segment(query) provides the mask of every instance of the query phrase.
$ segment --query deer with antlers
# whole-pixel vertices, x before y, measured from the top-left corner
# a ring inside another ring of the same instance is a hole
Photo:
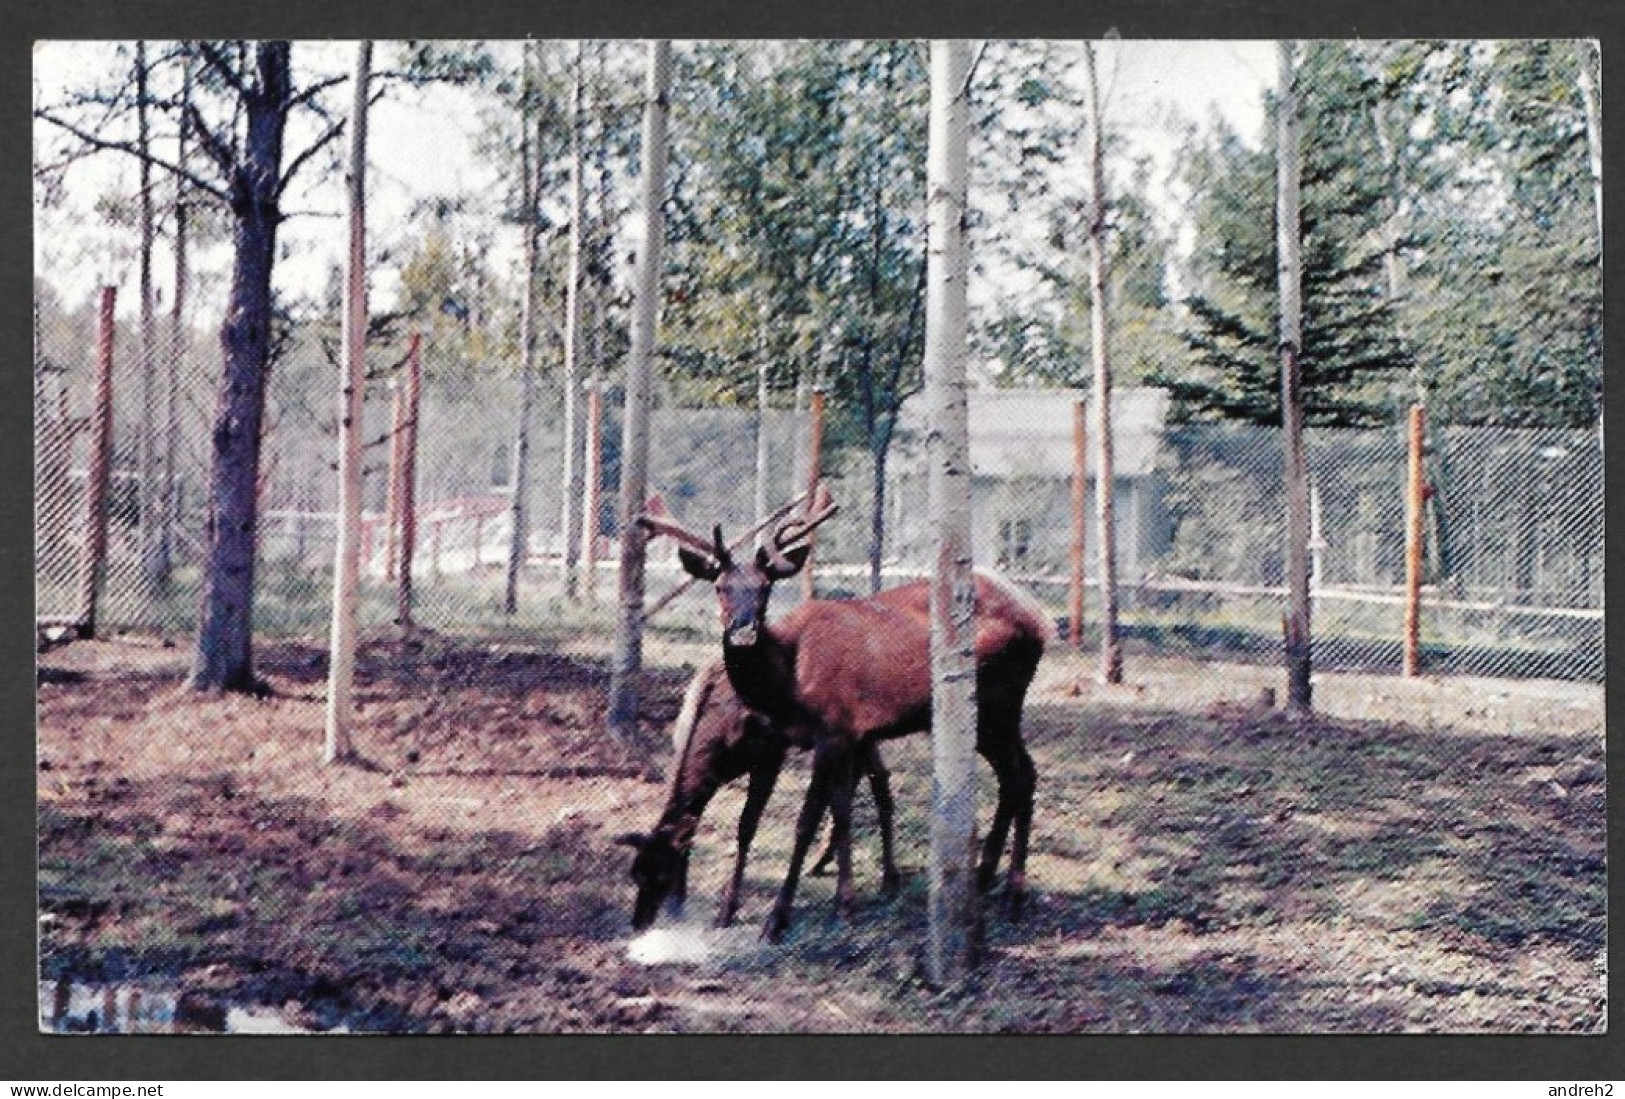
[[[822,487],[805,517],[784,517],[765,532],[753,556],[739,561],[724,543],[719,525],[708,540],[659,513],[638,520],[652,533],[674,538],[684,570],[716,588],[723,630],[723,668],[740,700],[786,734],[814,745],[813,775],[798,819],[789,870],[762,934],[775,941],[787,928],[803,863],[825,811],[832,815],[837,867],[836,916],[848,916],[852,908],[850,825],[855,766],[865,745],[929,729],[932,693],[929,615],[920,611],[923,584],[910,585],[863,600],[809,600],[775,623],[765,621],[772,585],[801,571],[811,551],[810,534],[837,511]],[[1019,915],[1025,894],[1025,866],[1036,774],[1020,730],[1021,708],[1053,627],[1031,601],[996,576],[977,573],[976,651],[978,704],[977,749],[995,771],[999,794],[994,819],[982,848],[977,880],[984,890],[991,886],[1007,839],[1012,839],[1006,898],[1012,917]]]

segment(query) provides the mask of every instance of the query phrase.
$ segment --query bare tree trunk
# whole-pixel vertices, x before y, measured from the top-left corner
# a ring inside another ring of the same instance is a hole
[[[964,236],[967,190],[967,169],[969,46],[964,41],[934,41],[931,46],[931,103],[928,178],[928,297],[925,365],[929,412],[930,506],[935,538],[935,563],[932,587],[933,767],[928,973],[939,987],[960,979],[972,965],[976,938],[976,894],[973,883],[977,701],[974,652],[975,606],[970,511],[970,473],[966,384],[966,277],[968,268]]]
[[[869,562],[869,589],[871,594],[879,592],[883,584],[884,542],[887,525],[886,521],[887,489],[886,482],[889,447],[871,446],[871,486],[870,533],[868,554]]]
[[[1579,68],[1577,80],[1584,110],[1589,169],[1593,185],[1595,221],[1600,256],[1602,236],[1603,176],[1600,90],[1592,68],[1593,58],[1597,56],[1595,42],[1585,41],[1577,44]]]
[[[1401,206],[1405,185],[1399,148],[1383,102],[1379,101],[1372,106],[1373,129],[1387,178],[1383,201],[1385,209],[1382,230],[1383,261],[1386,297],[1390,306],[1396,308],[1403,297],[1407,272],[1400,247],[1402,239]],[[1426,391],[1419,362],[1413,364],[1411,370],[1413,388],[1418,402],[1426,399]],[[1395,318],[1396,334],[1404,338],[1403,324],[1396,311]]]
[[[1577,43],[1579,69],[1577,81],[1582,100],[1585,116],[1589,170],[1592,178],[1598,261],[1600,269],[1603,252],[1603,175],[1601,114],[1599,81],[1600,77],[1599,44],[1589,41]],[[1600,392],[1597,404],[1597,430],[1599,451],[1604,447],[1604,418]],[[1592,62],[1595,57],[1598,62],[1597,74],[1593,75]]]
[[[1291,41],[1278,44],[1279,88],[1277,127],[1277,238],[1279,261],[1280,337],[1286,497],[1286,568],[1290,607],[1284,624],[1288,707],[1301,713],[1311,708],[1311,624],[1309,540],[1310,513],[1307,469],[1303,445],[1303,398],[1301,390],[1302,296],[1300,185],[1301,166],[1297,92]]]
[[[364,40],[358,44],[355,66],[347,178],[349,209],[349,245],[347,257],[345,311],[343,334],[344,370],[341,392],[339,475],[339,526],[336,551],[330,645],[330,662],[323,759],[328,765],[355,758],[352,736],[353,708],[352,698],[356,648],[359,558],[363,479],[362,458],[367,312],[366,287],[366,195],[365,184],[367,117],[372,42]]]
[[[249,691],[261,688],[252,670],[252,610],[256,553],[259,476],[265,389],[268,376],[272,306],[271,278],[275,260],[284,129],[291,98],[290,47],[287,41],[268,41],[255,44],[256,81],[244,93],[246,135],[243,162],[230,181],[235,225],[233,275],[221,337],[224,367],[213,431],[210,509],[205,551],[202,604],[195,656],[189,682],[195,689]]]
[[[540,247],[540,230],[537,213],[541,118],[532,101],[535,94],[535,42],[526,43],[524,90],[522,97],[522,221],[524,236],[524,293],[520,330],[520,396],[512,460],[510,518],[510,535],[505,578],[504,613],[511,616],[517,612],[519,580],[529,552],[529,510],[530,434],[536,395],[535,362],[538,322],[539,292],[537,271]]]
[[[584,98],[584,45],[579,40],[573,45],[570,136],[571,161],[569,265],[564,343],[563,432],[562,572],[565,598],[574,601],[578,595],[578,557],[582,526],[581,498],[583,494],[582,438],[584,425],[581,376],[581,354],[585,273],[585,243],[586,196],[583,138]]]
[[[646,535],[635,521],[644,506],[647,487],[648,429],[658,308],[672,52],[668,39],[649,43],[643,139],[641,209],[643,231],[635,275],[635,299],[626,379],[619,514],[620,556],[619,593],[620,615],[617,626],[608,713],[608,730],[624,742],[636,739],[641,666]]]
[[[192,92],[192,55],[188,52],[183,55],[181,102],[176,162],[183,171],[176,175],[174,241],[174,286],[171,305],[169,345],[166,350],[165,423],[161,476],[161,515],[157,553],[157,577],[160,588],[167,588],[173,576],[175,532],[179,519],[179,482],[177,466],[180,447],[179,396],[181,369],[188,346],[185,311],[189,286],[189,233],[188,186],[184,173],[188,166],[190,128],[189,112]]]
[[[138,523],[141,573],[145,587],[144,598],[150,598],[160,581],[157,529],[160,509],[160,487],[157,469],[158,445],[158,380],[157,341],[153,282],[154,216],[152,182],[149,73],[145,41],[137,41],[135,58],[139,192],[138,197],[139,246],[138,275],[140,410],[138,432]]]
[[[1083,49],[1086,73],[1085,98],[1090,130],[1090,170],[1092,195],[1089,227],[1092,347],[1096,415],[1094,437],[1096,448],[1096,492],[1099,564],[1101,644],[1100,682],[1107,684],[1122,683],[1123,674],[1121,641],[1119,636],[1115,520],[1112,408],[1112,373],[1110,357],[1110,323],[1106,248],[1107,208],[1102,121],[1093,51],[1087,42]]]

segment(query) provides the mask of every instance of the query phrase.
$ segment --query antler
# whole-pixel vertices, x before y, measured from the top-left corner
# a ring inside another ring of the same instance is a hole
[[[774,566],[782,568],[794,568],[784,555],[784,551],[797,543],[808,539],[814,530],[838,512],[838,505],[833,503],[827,486],[823,481],[819,481],[805,515],[799,518],[787,516],[766,532],[760,543]]]
[[[721,540],[720,526],[714,532],[714,539],[708,539],[681,526],[668,513],[660,496],[649,499],[645,512],[635,520],[653,535],[665,535],[720,562],[726,559],[727,551]]]

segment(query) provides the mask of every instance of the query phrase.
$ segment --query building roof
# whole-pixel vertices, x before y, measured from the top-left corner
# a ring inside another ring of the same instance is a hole
[[[1074,406],[1086,393],[1077,389],[981,389],[968,392],[971,459],[974,475],[1004,479],[1025,477],[1070,478],[1073,466]],[[1165,390],[1151,387],[1120,387],[1112,393],[1113,456],[1114,475],[1119,478],[1145,476],[1154,471],[1169,400]],[[900,425],[910,438],[908,449],[918,456],[923,440],[925,407],[922,394],[905,403]],[[1095,469],[1095,446],[1089,442],[1086,469],[1092,476]],[[1094,424],[1094,401],[1087,399],[1087,424]]]

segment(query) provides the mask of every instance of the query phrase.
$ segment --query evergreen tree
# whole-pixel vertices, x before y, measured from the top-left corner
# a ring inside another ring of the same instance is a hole
[[[1366,426],[1389,421],[1396,400],[1395,385],[1413,358],[1398,334],[1396,310],[1384,286],[1381,175],[1369,170],[1379,157],[1369,109],[1373,86],[1364,79],[1342,43],[1308,43],[1300,72],[1304,134],[1302,183],[1304,338],[1302,364],[1306,422],[1311,425]],[[1183,416],[1281,424],[1279,365],[1276,349],[1275,277],[1277,257],[1272,210],[1274,148],[1249,149],[1233,131],[1219,123],[1210,139],[1187,156],[1187,178],[1198,197],[1195,215],[1198,244],[1193,265],[1198,287],[1185,303],[1192,317],[1186,338],[1198,369],[1188,374],[1162,373],[1155,379],[1170,389]]]

